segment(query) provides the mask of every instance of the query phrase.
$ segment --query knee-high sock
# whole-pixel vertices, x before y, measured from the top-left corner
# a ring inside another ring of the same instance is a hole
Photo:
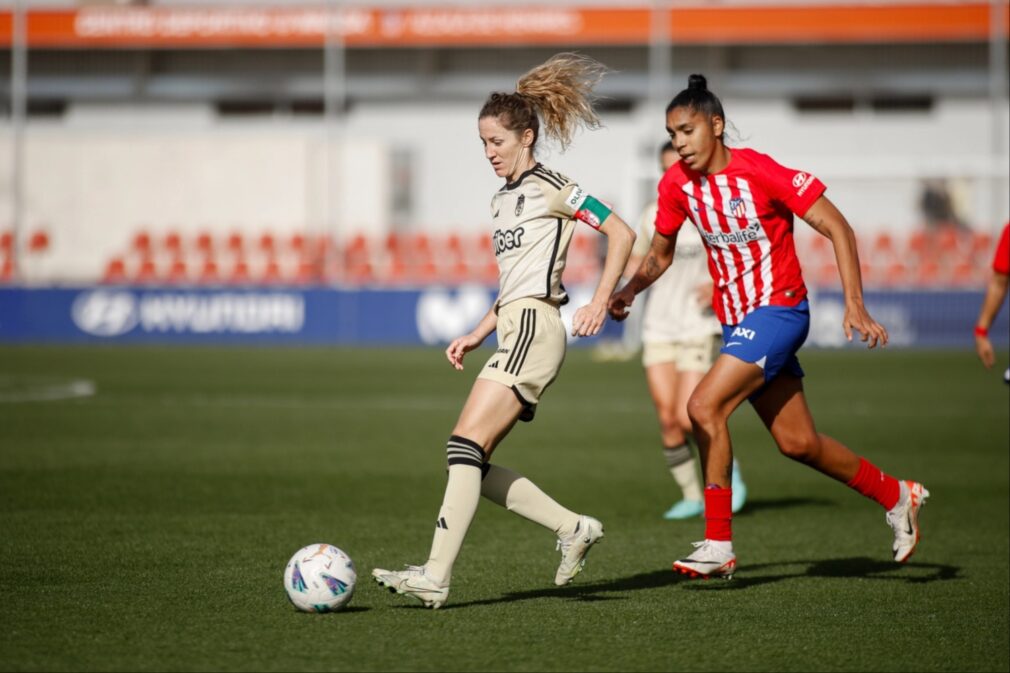
[[[429,558],[425,565],[425,571],[429,578],[444,586],[450,582],[453,565],[458,555],[467,531],[476,511],[481,491],[481,468],[483,464],[483,453],[481,447],[473,441],[453,435],[447,444],[448,468],[448,477],[443,502],[439,512]]]
[[[565,508],[559,504],[528,479],[509,469],[497,465],[485,464],[484,469],[484,476],[479,494],[507,509],[547,528],[562,538],[572,534],[579,522],[579,515]]]
[[[669,470],[682,491],[684,500],[702,501],[702,488],[689,442],[685,440],[682,444],[674,447],[664,447],[664,454]]]

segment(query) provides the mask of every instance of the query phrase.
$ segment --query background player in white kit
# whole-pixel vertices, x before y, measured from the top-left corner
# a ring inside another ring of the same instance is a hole
[[[656,408],[667,466],[682,492],[683,499],[673,504],[662,516],[667,520],[677,520],[700,516],[704,511],[703,493],[698,467],[692,451],[693,438],[691,421],[687,411],[687,402],[699,382],[715,361],[722,343],[722,327],[711,308],[713,285],[707,266],[707,256],[703,242],[694,229],[685,227],[678,242],[676,262],[648,289],[642,327],[643,363],[650,393]],[[630,277],[648,253],[655,227],[657,205],[654,201],[641,213],[636,243],[629,261]],[[739,512],[746,500],[746,488],[734,459],[732,481],[732,512]],[[680,158],[669,140],[660,149],[660,164],[663,174]]]
[[[590,303],[574,312],[572,335],[589,337],[598,333],[607,317],[607,303],[627,262],[636,234],[606,206],[583,191],[575,182],[539,164],[533,156],[542,117],[544,130],[566,148],[577,126],[600,126],[589,96],[606,69],[594,60],[572,54],[559,54],[520,78],[514,93],[491,93],[480,112],[477,123],[486,158],[506,184],[491,198],[495,252],[499,267],[499,295],[493,307],[472,332],[453,341],[446,350],[448,361],[460,371],[464,356],[497,330],[498,348],[479,373],[447,444],[448,479],[428,559],[423,566],[408,566],[403,572],[374,568],[372,578],[392,591],[419,599],[426,607],[439,608],[448,597],[452,568],[481,496],[549,529],[557,537],[562,556],[554,584],[565,585],[582,569],[587,552],[604,534],[599,520],[567,510],[522,476],[487,460],[518,420],[532,421],[542,392],[555,380],[565,355],[566,335],[558,307],[569,300],[560,279],[577,219],[608,236],[608,251],[601,278]]]

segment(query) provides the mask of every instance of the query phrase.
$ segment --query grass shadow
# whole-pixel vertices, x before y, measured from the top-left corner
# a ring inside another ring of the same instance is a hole
[[[786,580],[802,578],[855,578],[914,584],[921,584],[959,579],[961,568],[953,565],[911,562],[902,564],[863,557],[854,557],[842,559],[807,560],[748,565],[744,567],[744,575],[737,574],[731,581],[709,582],[694,582],[694,588],[712,587],[718,590],[739,590]],[[796,571],[769,575],[751,576],[751,573],[769,569],[787,568],[794,567]]]
[[[446,605],[443,609],[448,609],[486,605],[542,598],[556,598],[589,602],[611,600],[624,600],[624,597],[601,595],[605,594],[658,588],[683,581],[685,579],[670,570],[657,570],[616,579],[583,584],[574,584],[562,587],[553,587],[508,593],[496,598]]]
[[[743,576],[738,574],[731,580],[692,580],[667,569],[653,571],[616,579],[597,582],[506,593],[499,597],[446,605],[443,609],[452,609],[490,605],[535,599],[550,598],[588,602],[626,599],[622,596],[607,596],[633,591],[655,589],[682,582],[688,590],[740,590],[787,580],[806,578],[856,578],[919,584],[959,579],[961,568],[952,565],[914,562],[902,564],[863,557],[852,558],[790,561],[745,566]],[[794,569],[794,571],[754,576],[750,574],[775,569]]]

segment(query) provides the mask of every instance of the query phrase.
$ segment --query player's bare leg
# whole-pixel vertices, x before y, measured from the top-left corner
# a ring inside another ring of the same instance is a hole
[[[706,484],[704,495],[706,528],[704,540],[695,544],[695,551],[688,556],[673,563],[674,570],[690,576],[707,578],[713,576],[731,577],[735,569],[736,561],[732,546],[732,449],[728,426],[729,417],[746,399],[764,384],[764,374],[760,367],[728,355],[722,354],[708,373],[704,376],[688,402],[688,410],[699,447]]]
[[[894,540],[892,550],[896,561],[904,562],[913,554],[921,536],[918,524],[919,511],[929,496],[929,491],[919,483],[911,481],[900,481],[889,475],[830,436],[817,432],[803,390],[802,380],[793,376],[784,375],[775,379],[753,404],[783,454],[816,469],[824,474],[844,483],[858,492],[878,502],[887,512],[885,519],[892,529]]]

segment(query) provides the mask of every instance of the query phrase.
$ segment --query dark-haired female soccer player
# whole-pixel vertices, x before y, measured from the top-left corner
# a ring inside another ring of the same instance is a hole
[[[782,166],[768,156],[746,148],[728,148],[724,141],[725,116],[720,100],[708,88],[704,76],[691,75],[688,88],[680,92],[666,108],[667,130],[680,159],[660,180],[656,231],[649,252],[627,284],[612,296],[608,309],[614,319],[623,319],[636,294],[654,282],[672,263],[679,228],[690,218],[706,244],[709,269],[715,283],[713,307],[723,326],[723,344],[718,359],[689,398],[688,409],[700,451],[705,479],[705,538],[688,557],[673,562],[674,570],[693,577],[732,576],[736,565],[731,533],[731,480],[732,450],[728,428],[728,417],[748,399],[785,456],[806,464],[881,504],[894,535],[894,560],[904,562],[912,555],[919,539],[918,514],[930,493],[919,483],[895,479],[836,440],[817,432],[804,394],[801,368],[796,356],[808,333],[810,308],[793,241],[793,214],[797,215],[832,242],[845,296],[844,331],[850,341],[854,329],[869,348],[888,343],[887,331],[864,308],[859,264],[854,235],[845,218],[824,194],[825,187],[814,175]]]
[[[597,335],[607,318],[607,302],[629,257],[635,234],[618,216],[572,181],[535,161],[534,152],[541,127],[565,149],[578,125],[596,128],[600,123],[591,105],[590,91],[606,70],[594,60],[572,54],[559,54],[521,77],[514,93],[492,93],[478,115],[478,128],[485,155],[496,175],[506,182],[491,200],[495,252],[499,267],[499,295],[493,307],[472,332],[451,342],[445,353],[452,366],[462,371],[464,357],[497,329],[498,348],[480,371],[447,444],[448,479],[428,559],[423,566],[408,566],[404,571],[373,570],[374,580],[393,591],[419,599],[426,607],[439,608],[448,597],[452,568],[481,496],[549,529],[557,537],[562,556],[554,583],[565,586],[581,571],[588,551],[604,534],[599,520],[567,510],[518,473],[487,462],[493,451],[518,420],[531,421],[542,394],[558,375],[566,350],[566,335],[558,307],[568,301],[561,279],[577,219],[608,236],[607,256],[601,278],[590,303],[574,312],[573,336]]]

